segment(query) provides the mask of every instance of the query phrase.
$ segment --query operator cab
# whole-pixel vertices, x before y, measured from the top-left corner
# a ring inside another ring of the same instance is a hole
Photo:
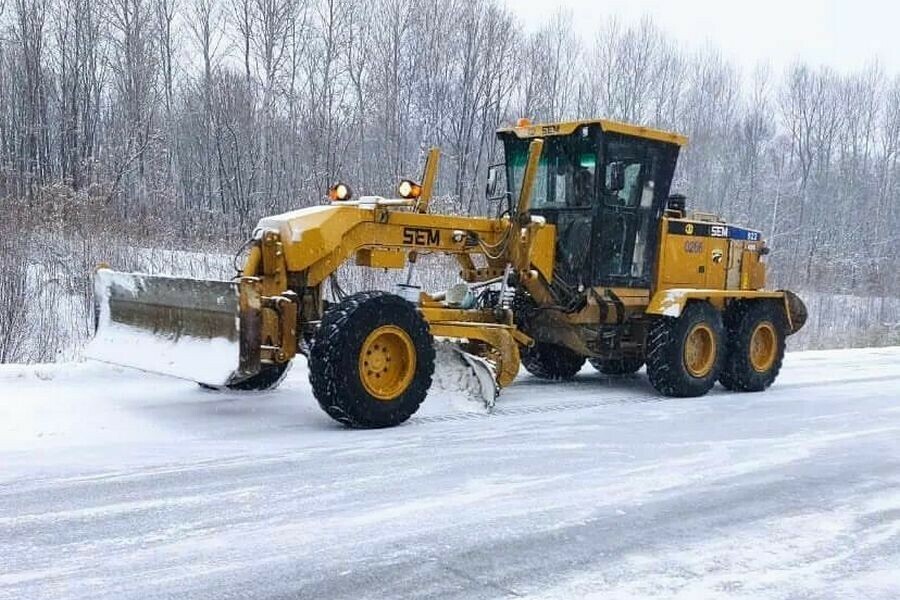
[[[550,125],[524,126],[498,131],[498,137],[504,143],[507,185],[510,199],[515,198],[522,183],[531,139],[539,137],[545,139],[531,198],[531,213],[543,217],[558,228],[554,282],[570,289],[595,286],[649,288],[656,257],[658,222],[664,211],[680,147],[687,139],[676,134],[608,121],[580,121]]]

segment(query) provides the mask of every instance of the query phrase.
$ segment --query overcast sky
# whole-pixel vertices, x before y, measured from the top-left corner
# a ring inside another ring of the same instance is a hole
[[[684,43],[700,45],[711,43],[748,70],[761,60],[769,60],[778,70],[798,57],[815,64],[829,64],[841,70],[852,70],[876,58],[889,73],[900,73],[900,0],[580,0],[506,0],[507,4],[529,28],[538,27],[558,6],[571,11],[575,18],[575,25],[584,38],[591,39],[599,24],[613,14],[631,23],[649,14],[659,26]]]

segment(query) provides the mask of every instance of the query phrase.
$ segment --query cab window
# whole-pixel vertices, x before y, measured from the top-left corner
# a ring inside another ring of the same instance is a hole
[[[587,208],[591,206],[596,196],[597,180],[597,145],[590,134],[559,137],[550,137],[545,140],[535,179],[531,202],[532,208],[538,210],[572,208]],[[528,155],[529,140],[509,140],[507,144],[507,160],[509,167],[508,181],[512,184],[509,190],[514,198],[518,194],[521,186]]]
[[[644,172],[645,154],[646,145],[641,141],[612,141],[608,142],[605,162],[604,203],[608,206],[613,207],[632,208],[638,206],[641,202],[645,176]],[[624,173],[621,189],[615,190],[612,184],[612,173],[617,162]]]

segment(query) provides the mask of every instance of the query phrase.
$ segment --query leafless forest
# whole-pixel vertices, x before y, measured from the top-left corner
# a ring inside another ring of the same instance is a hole
[[[188,271],[196,275],[219,274],[222,265],[203,257],[236,249],[261,215],[322,202],[328,185],[339,179],[370,193],[390,194],[399,176],[416,176],[428,146],[443,148],[439,211],[484,212],[485,167],[500,158],[492,131],[522,115],[538,120],[600,116],[676,129],[689,135],[692,143],[682,157],[675,188],[689,196],[689,204],[763,229],[771,243],[772,284],[808,292],[819,298],[821,334],[807,332],[805,346],[900,343],[898,244],[900,197],[900,76],[876,64],[851,74],[807,64],[742,72],[712,48],[688,49],[668,38],[662,24],[609,22],[591,39],[578,39],[570,16],[551,13],[540,31],[526,31],[501,3],[491,0],[4,0],[0,4],[0,363],[68,358],[89,330],[89,279],[94,264],[105,260],[120,268]]]

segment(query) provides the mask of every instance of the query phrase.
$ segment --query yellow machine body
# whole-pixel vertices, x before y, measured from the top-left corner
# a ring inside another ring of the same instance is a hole
[[[440,156],[436,148],[430,152],[420,184],[409,182],[414,197],[347,199],[349,187],[335,192],[331,203],[263,218],[255,229],[244,268],[234,284],[214,287],[178,310],[159,309],[180,303],[169,291],[186,287],[159,283],[149,300],[131,282],[117,279],[115,294],[107,283],[97,296],[116,299],[105,306],[108,321],[130,327],[152,312],[152,330],[165,332],[174,341],[210,321],[201,315],[204,300],[224,307],[214,319],[229,331],[221,333],[238,346],[240,359],[234,370],[204,383],[219,385],[244,381],[274,366],[287,364],[314,337],[330,304],[323,286],[349,260],[360,266],[401,271],[412,267],[421,253],[442,253],[456,257],[460,279],[473,289],[499,285],[492,307],[449,302],[444,291],[421,291],[412,299],[433,336],[459,341],[472,354],[492,364],[498,387],[510,384],[519,372],[521,353],[537,343],[558,345],[579,356],[608,360],[643,356],[648,328],[659,319],[677,319],[692,302],[704,302],[724,313],[732,303],[773,300],[783,306],[789,334],[802,327],[806,309],[791,292],[766,290],[765,243],[760,232],[730,225],[713,215],[687,212],[682,204],[665,200],[678,150],[688,139],[678,134],[604,119],[537,125],[527,123],[497,132],[506,146],[507,210],[502,218],[443,215],[428,213]],[[607,156],[633,142],[646,143],[632,159],[612,162]],[[573,190],[584,189],[590,185],[593,200],[581,203]],[[617,260],[626,266],[604,272],[599,266]],[[633,189],[635,177],[643,177],[643,187]],[[238,326],[231,325],[225,313],[232,314]]]
[[[460,278],[473,283],[495,278],[503,274],[504,261],[484,257],[484,267],[476,268],[474,258],[484,253],[474,239],[487,246],[498,244],[511,226],[509,220],[447,216],[398,209],[398,205],[375,199],[358,204],[340,203],[305,209],[263,219],[257,229],[258,244],[252,249],[243,273],[244,277],[258,280],[263,295],[276,296],[289,288],[307,290],[298,295],[299,318],[293,323],[284,323],[272,309],[264,310],[262,339],[281,340],[281,332],[318,322],[323,310],[322,283],[349,259],[358,265],[392,269],[405,269],[418,252],[439,252],[455,256],[460,264]],[[531,340],[513,325],[511,313],[499,317],[495,312],[447,307],[424,292],[420,299],[422,313],[436,336],[479,341],[486,344],[492,361],[497,365],[498,382],[502,387],[513,380],[519,369],[518,346]],[[554,242],[553,226],[531,222],[517,233],[520,241],[527,240],[529,261],[519,264],[529,277],[552,277]],[[280,349],[282,360],[290,360],[296,351],[282,345]]]

